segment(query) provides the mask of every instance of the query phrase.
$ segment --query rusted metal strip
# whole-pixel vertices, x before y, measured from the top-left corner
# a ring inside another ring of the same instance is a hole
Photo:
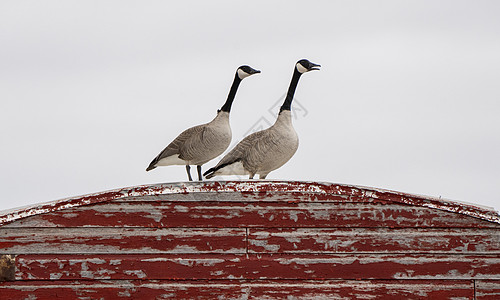
[[[475,282],[475,286],[476,298],[474,299],[481,300],[496,300],[500,299],[500,279],[496,279],[498,280],[476,280]]]
[[[11,281],[15,280],[15,255],[7,255],[3,254],[5,255],[0,255],[0,282],[7,281]]]
[[[199,281],[195,282],[185,281],[152,281],[132,280],[128,281],[67,281],[57,282],[51,281],[27,282],[12,282],[5,284],[0,284],[0,293],[7,299],[44,299],[52,297],[55,293],[62,299],[88,298],[97,299],[117,299],[122,298],[137,299],[236,299],[390,299],[472,299],[474,291],[472,281],[431,280],[427,281],[413,280],[398,280],[376,281],[365,280],[357,281],[303,281],[299,282],[281,281]]]
[[[464,215],[435,209],[397,204],[353,203],[313,203],[259,202],[157,202],[134,201],[130,202],[109,202],[67,209],[24,218],[2,227],[148,227],[160,228],[165,227],[262,227],[269,228],[292,227],[349,227],[374,227],[409,228],[422,227],[449,228],[500,228],[500,224],[490,222]]]
[[[144,255],[129,254],[131,255],[19,255],[16,259],[16,280],[54,280],[117,279],[178,279],[187,280],[220,279],[344,279],[441,279],[459,280],[500,278],[500,256],[474,255],[329,255],[304,256],[282,255]]]
[[[130,228],[19,228],[3,228],[0,232],[0,252],[17,254],[70,253],[80,254],[107,253],[123,254],[134,253],[246,253],[246,229],[194,229],[190,228],[176,229]]]
[[[468,204],[442,200],[430,197],[426,197],[376,189],[343,185],[324,183],[297,182],[257,181],[230,181],[228,182],[205,182],[177,183],[141,186],[110,191],[78,197],[70,198],[48,203],[35,205],[26,208],[3,212],[0,218],[0,226],[25,217],[85,205],[109,201],[120,198],[152,195],[207,192],[255,192],[262,193],[276,191],[311,193],[317,193],[335,195],[351,196],[355,199],[376,199],[382,201],[391,201],[397,203],[404,203],[409,205],[426,207],[458,213],[500,224],[500,215],[492,209]]]
[[[500,255],[500,230],[494,229],[373,229],[366,228],[346,229],[270,229],[261,230],[250,228],[249,232],[248,253],[298,253],[302,254],[323,253],[425,253],[469,254],[478,253]]]

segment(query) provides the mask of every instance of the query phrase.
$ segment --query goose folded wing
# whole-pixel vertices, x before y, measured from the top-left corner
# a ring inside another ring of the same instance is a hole
[[[249,154],[255,147],[260,148],[257,144],[261,138],[265,135],[266,130],[260,131],[253,133],[246,137],[235,146],[228,154],[224,156],[222,160],[216,165],[215,170],[217,170],[242,160],[245,161]]]
[[[157,162],[162,159],[176,154],[181,155],[181,150],[186,142],[187,141],[196,137],[202,134],[205,126],[205,124],[189,128],[184,131],[180,134],[154,159],[154,162]]]

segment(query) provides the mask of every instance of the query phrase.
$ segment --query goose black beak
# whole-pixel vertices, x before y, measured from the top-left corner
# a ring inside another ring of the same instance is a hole
[[[312,63],[311,62],[308,70],[310,71],[313,70],[321,70],[318,68],[322,66],[321,65]]]
[[[251,74],[255,74],[260,73],[262,72],[259,70],[252,69]]]

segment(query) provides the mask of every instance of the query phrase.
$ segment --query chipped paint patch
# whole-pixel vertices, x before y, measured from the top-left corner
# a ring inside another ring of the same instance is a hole
[[[137,277],[137,278],[142,279],[146,278],[147,275],[141,270],[126,270],[125,269],[124,274]]]

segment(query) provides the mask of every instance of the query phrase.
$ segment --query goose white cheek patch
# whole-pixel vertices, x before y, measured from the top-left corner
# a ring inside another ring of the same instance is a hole
[[[308,71],[308,70],[299,63],[297,63],[296,66],[297,70],[301,73],[304,73]]]
[[[238,76],[241,80],[242,79],[246,78],[247,77],[251,75],[245,72],[240,69],[237,70]]]

